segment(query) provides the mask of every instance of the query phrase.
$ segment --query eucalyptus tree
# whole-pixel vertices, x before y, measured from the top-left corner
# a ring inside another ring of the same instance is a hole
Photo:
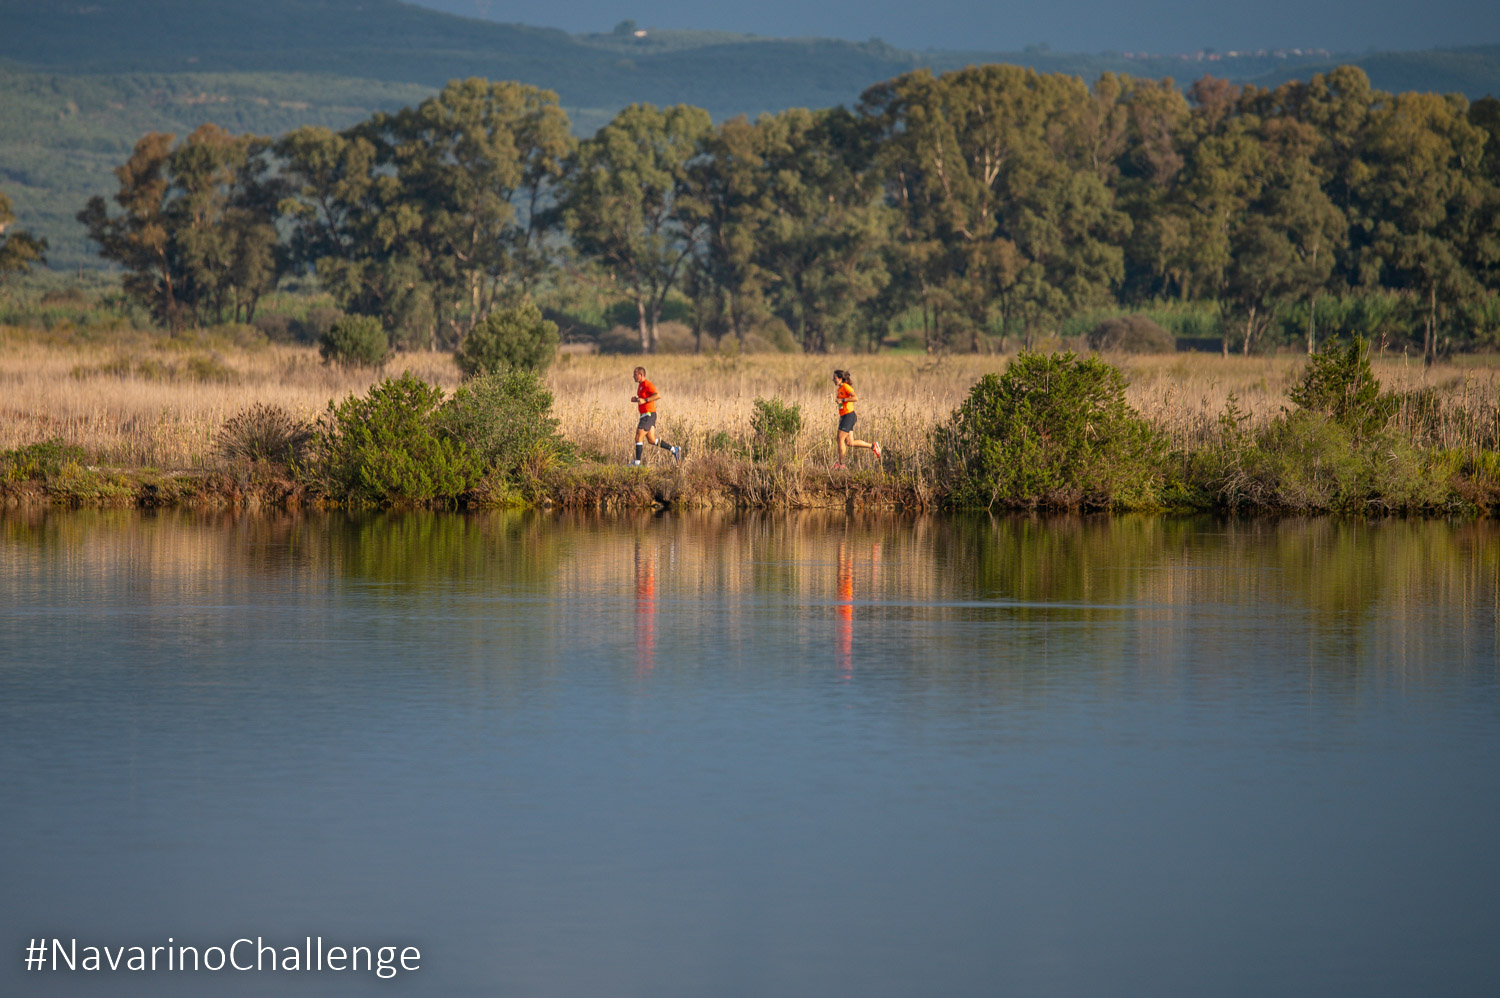
[[[1139,300],[1168,294],[1174,281],[1168,261],[1182,262],[1188,238],[1182,215],[1169,209],[1187,159],[1191,110],[1185,97],[1170,79],[1157,81],[1122,78],[1118,101],[1125,111],[1127,124],[1124,145],[1116,161],[1119,172],[1113,183],[1118,205],[1132,220],[1131,233],[1124,245],[1125,267],[1122,295]]]
[[[95,195],[78,215],[103,257],[124,267],[123,287],[175,333],[190,321],[222,320],[228,315],[251,320],[259,298],[274,286],[280,274],[275,221],[281,187],[264,160],[270,141],[254,136],[233,136],[213,124],[204,124],[174,147],[171,133],[149,133],[138,142],[130,159],[114,171],[121,187],[113,199],[123,212],[113,216],[103,198]]]
[[[46,240],[35,237],[25,230],[10,230],[17,219],[9,199],[4,193],[0,191],[0,283],[10,274],[27,272],[34,263],[45,262]]]
[[[546,208],[574,143],[554,93],[517,83],[457,79],[417,107],[379,114],[339,135],[311,127],[290,133],[278,146],[296,190],[285,206],[294,220],[293,257],[316,270],[348,311],[381,315],[388,326],[410,336],[424,334],[430,346],[456,346],[501,303],[521,298],[549,263],[544,241]]]
[[[1278,305],[1298,299],[1308,302],[1307,351],[1315,353],[1314,318],[1317,298],[1330,281],[1337,254],[1347,240],[1347,220],[1323,190],[1323,176],[1313,160],[1319,143],[1316,131],[1292,118],[1273,118],[1262,123],[1257,134],[1259,155],[1246,172],[1254,178],[1255,190],[1250,194],[1244,211],[1230,223],[1231,262],[1227,274],[1227,290],[1245,318],[1242,352],[1248,356],[1257,337],[1267,328]]]
[[[558,209],[576,251],[599,262],[636,306],[641,349],[655,353],[662,307],[692,254],[702,226],[703,210],[693,199],[690,168],[713,128],[707,111],[682,104],[662,110],[648,104],[632,104],[577,148],[558,187]]]
[[[1490,235],[1477,230],[1484,222],[1485,185],[1482,173],[1485,133],[1467,119],[1467,103],[1459,96],[1409,93],[1396,95],[1373,111],[1363,152],[1358,196],[1365,206],[1366,267],[1388,283],[1415,292],[1425,304],[1423,355],[1429,365],[1436,357],[1440,320],[1452,306],[1478,295],[1483,288],[1466,252]]]
[[[764,122],[750,123],[743,115],[726,120],[705,137],[699,154],[688,164],[687,175],[690,207],[700,236],[698,249],[685,272],[684,287],[695,304],[699,334],[707,327],[717,338],[731,332],[741,344],[753,323],[766,315],[765,286],[770,275],[763,269],[760,251],[768,207],[768,186],[763,150]]]
[[[863,97],[861,110],[878,124],[883,142],[882,164],[891,202],[899,209],[906,264],[917,275],[923,298],[937,311],[952,309],[961,314],[975,348],[991,314],[998,312],[1007,329],[1019,326],[1026,341],[1070,311],[1109,300],[1123,277],[1123,244],[1131,219],[1118,209],[1107,180],[1122,142],[1123,119],[1105,98],[1098,102],[1079,79],[1007,66],[985,66],[934,77],[923,70],[871,88]]]
[[[869,153],[863,123],[845,109],[839,108],[820,112],[795,109],[762,118],[758,124],[766,189],[763,218],[756,253],[770,307],[796,335],[805,351],[825,352],[833,346],[852,346],[859,331],[873,319],[869,312],[889,279],[885,258],[895,214],[883,202],[878,180],[868,168]]]

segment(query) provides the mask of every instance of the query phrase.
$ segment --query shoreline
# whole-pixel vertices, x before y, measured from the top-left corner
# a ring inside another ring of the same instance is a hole
[[[427,511],[468,512],[500,509],[578,511],[656,511],[679,510],[786,512],[809,510],[1071,515],[1222,515],[1271,518],[1290,515],[1340,515],[1373,518],[1397,515],[1421,519],[1483,519],[1500,513],[1500,487],[1469,477],[1455,477],[1443,502],[1424,506],[1396,505],[1374,495],[1360,506],[1212,501],[1211,497],[1177,482],[1169,501],[1115,506],[1064,503],[996,504],[990,508],[957,505],[935,484],[888,471],[861,469],[837,472],[795,467],[712,461],[709,467],[643,469],[588,463],[555,471],[527,483],[482,484],[470,493],[448,500],[378,504],[342,502],[316,492],[286,467],[263,462],[216,470],[174,470],[71,465],[48,477],[0,481],[0,510],[86,509],[285,511]]]

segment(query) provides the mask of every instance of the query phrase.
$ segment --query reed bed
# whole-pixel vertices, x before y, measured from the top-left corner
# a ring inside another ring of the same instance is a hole
[[[451,391],[460,375],[448,353],[400,353],[381,372],[325,366],[313,347],[231,343],[126,333],[106,343],[77,343],[19,329],[0,328],[0,451],[55,437],[79,446],[102,466],[207,469],[220,465],[216,439],[227,418],[256,403],[275,403],[304,418],[315,418],[333,400],[364,391],[381,377],[408,370]],[[926,465],[932,429],[958,405],[978,377],[1006,368],[1003,355],[714,355],[562,356],[547,374],[562,431],[584,454],[609,463],[629,457],[635,419],[631,369],[641,362],[661,392],[659,433],[699,457],[748,441],[755,399],[774,398],[802,407],[803,426],[788,455],[793,462],[817,467],[835,460],[832,369],[851,369],[860,399],[857,437],[878,440],[900,464]],[[1178,354],[1148,357],[1106,356],[1127,374],[1130,402],[1180,450],[1212,443],[1231,394],[1253,429],[1279,414],[1306,361],[1298,355],[1226,358],[1212,354]],[[1384,387],[1403,393],[1396,421],[1426,446],[1494,450],[1500,430],[1500,372],[1493,357],[1467,357],[1426,368],[1418,361],[1386,356],[1373,362]]]

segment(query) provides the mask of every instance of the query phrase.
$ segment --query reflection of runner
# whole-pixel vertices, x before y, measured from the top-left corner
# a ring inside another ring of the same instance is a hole
[[[846,452],[849,447],[871,449],[877,461],[882,457],[881,445],[877,442],[869,442],[857,440],[853,433],[857,418],[854,408],[857,396],[853,390],[851,373],[845,370],[835,370],[833,377],[837,386],[836,401],[838,405],[839,419],[837,436],[838,452],[838,463],[833,466],[837,468],[845,467]]]
[[[658,439],[655,429],[656,419],[656,402],[661,396],[655,387],[646,377],[645,367],[636,367],[632,373],[637,386],[636,394],[631,397],[631,402],[638,404],[639,416],[635,439],[633,465],[638,466],[643,463],[643,450],[646,442],[668,451],[676,462],[681,462],[681,448]]]
[[[637,676],[644,677],[654,669],[654,621],[656,610],[655,555],[643,554],[638,541],[635,557],[636,628]]]
[[[841,541],[838,546],[837,561],[837,590],[838,602],[837,647],[838,667],[845,678],[852,673],[852,635],[854,584],[852,559],[848,556],[845,543]]]

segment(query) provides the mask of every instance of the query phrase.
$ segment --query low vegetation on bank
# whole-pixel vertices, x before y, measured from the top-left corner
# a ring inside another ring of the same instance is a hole
[[[211,340],[113,340],[107,348],[72,344],[11,330],[0,353],[0,493],[6,501],[90,505],[239,504],[381,506],[876,506],[1107,510],[1213,509],[1230,511],[1470,514],[1500,509],[1500,393],[1483,358],[1433,367],[1376,355],[1361,341],[1338,343],[1314,357],[1227,358],[1197,355],[1080,355],[1061,348],[1007,357],[895,355],[851,359],[723,354],[648,358],[661,395],[661,428],[689,454],[681,466],[654,452],[644,468],[625,467],[634,426],[628,358],[561,355],[546,373],[497,361],[465,379],[450,354],[408,353],[383,370],[319,362],[312,348]],[[853,369],[860,396],[860,434],[884,441],[884,460],[862,453],[847,471],[833,469],[833,399],[827,376],[833,362]]]

